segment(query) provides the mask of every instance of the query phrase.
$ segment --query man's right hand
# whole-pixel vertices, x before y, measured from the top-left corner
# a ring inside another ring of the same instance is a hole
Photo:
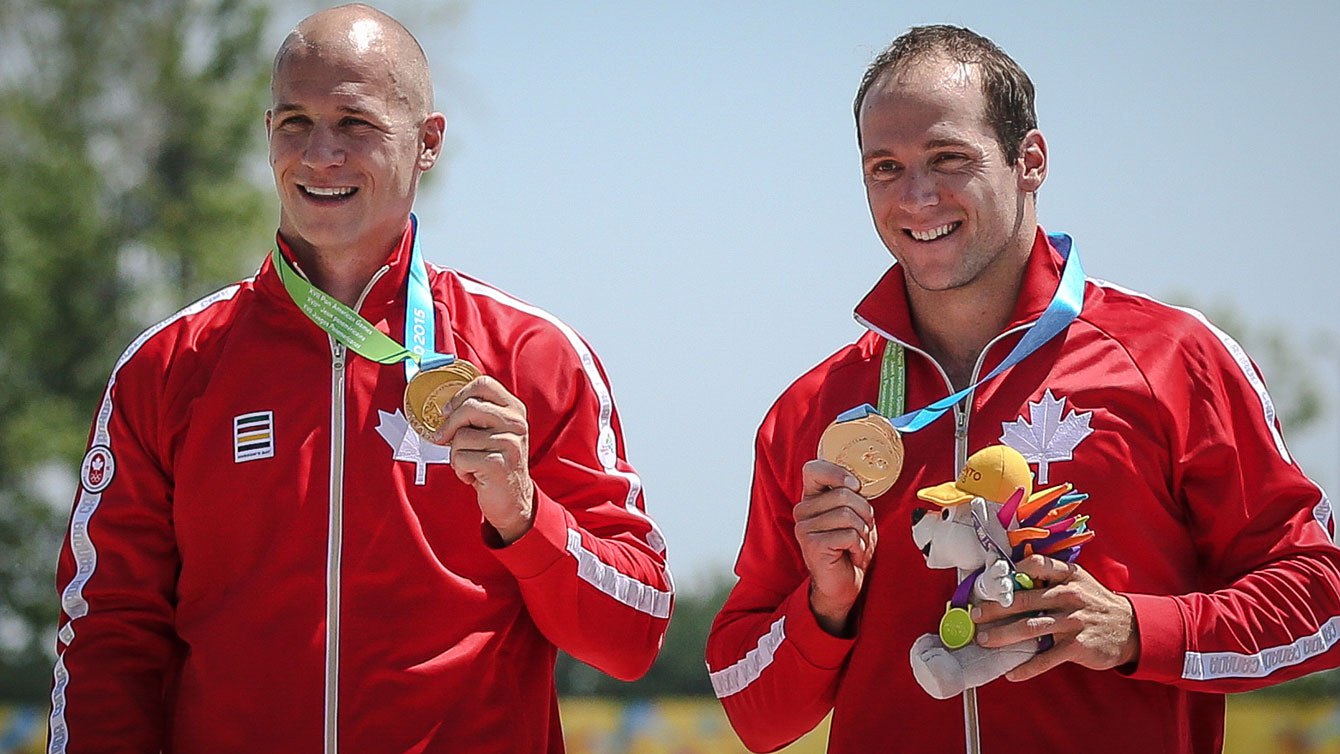
[[[794,507],[795,533],[811,578],[810,605],[820,626],[834,636],[846,636],[850,634],[849,615],[862,589],[865,576],[876,546],[877,534],[873,506],[857,493],[860,483],[851,473],[837,465],[817,459],[807,462],[803,469],[803,499]]]

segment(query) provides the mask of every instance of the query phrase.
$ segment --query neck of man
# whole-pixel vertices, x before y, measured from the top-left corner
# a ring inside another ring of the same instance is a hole
[[[357,310],[357,303],[375,274],[385,263],[392,251],[402,239],[404,230],[402,225],[393,235],[387,235],[384,240],[355,247],[315,246],[295,236],[281,233],[309,281],[316,287],[352,309]]]
[[[907,280],[908,299],[914,327],[924,348],[944,369],[955,390],[962,390],[972,383],[977,362],[988,343],[1005,329],[1015,308],[1032,244],[1032,229],[1026,244],[1014,243],[972,282],[961,287],[944,290],[926,290]]]
[[[357,309],[357,302],[375,273],[382,265],[389,251],[374,259],[370,256],[356,258],[333,252],[313,250],[304,255],[295,248],[295,254],[312,284],[352,309]]]

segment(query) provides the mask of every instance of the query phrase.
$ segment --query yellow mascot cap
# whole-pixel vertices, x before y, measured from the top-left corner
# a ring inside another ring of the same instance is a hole
[[[991,502],[1004,503],[1019,488],[1024,488],[1024,500],[1032,494],[1032,475],[1027,462],[1019,452],[1006,445],[993,445],[980,450],[969,457],[957,480],[921,489],[917,494],[918,498],[943,507],[958,505],[979,496]]]

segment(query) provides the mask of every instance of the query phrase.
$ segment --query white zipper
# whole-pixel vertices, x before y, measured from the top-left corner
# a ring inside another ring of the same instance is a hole
[[[957,424],[956,431],[956,448],[955,475],[959,473],[966,464],[968,456],[968,427],[972,403],[975,394],[975,390],[966,395],[963,402],[960,416],[960,406],[955,406]],[[986,354],[1001,340],[1011,335],[1031,328],[1036,322],[1018,326],[999,334],[985,345],[980,352],[969,380],[969,384],[975,384],[978,380]]]
[[[960,405],[954,405],[955,423],[955,477],[959,474],[966,465],[969,453],[968,426],[975,389],[966,395]],[[963,692],[964,727],[967,754],[980,754],[980,719],[976,688],[971,688]],[[1010,329],[989,341],[980,351],[968,381],[971,386],[978,381],[985,356],[1000,340],[1012,334],[1032,327],[1031,323]],[[960,580],[966,575],[960,571],[959,576]]]
[[[327,563],[326,651],[325,672],[325,731],[324,754],[338,754],[338,713],[341,575],[343,496],[345,382],[347,359],[347,348],[328,335],[332,354],[330,475],[329,520]],[[371,288],[390,268],[383,265],[365,286],[352,309],[358,312]]]

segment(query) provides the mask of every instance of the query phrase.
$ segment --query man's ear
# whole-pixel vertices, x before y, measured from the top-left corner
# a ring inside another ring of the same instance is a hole
[[[1035,193],[1041,186],[1045,180],[1048,166],[1046,141],[1042,133],[1036,129],[1032,129],[1025,135],[1020,144],[1018,164],[1020,168],[1018,183],[1020,190],[1026,193]]]
[[[428,116],[420,127],[419,138],[419,150],[417,164],[420,171],[426,171],[432,168],[440,157],[443,146],[446,127],[446,118],[441,112],[434,112]]]

